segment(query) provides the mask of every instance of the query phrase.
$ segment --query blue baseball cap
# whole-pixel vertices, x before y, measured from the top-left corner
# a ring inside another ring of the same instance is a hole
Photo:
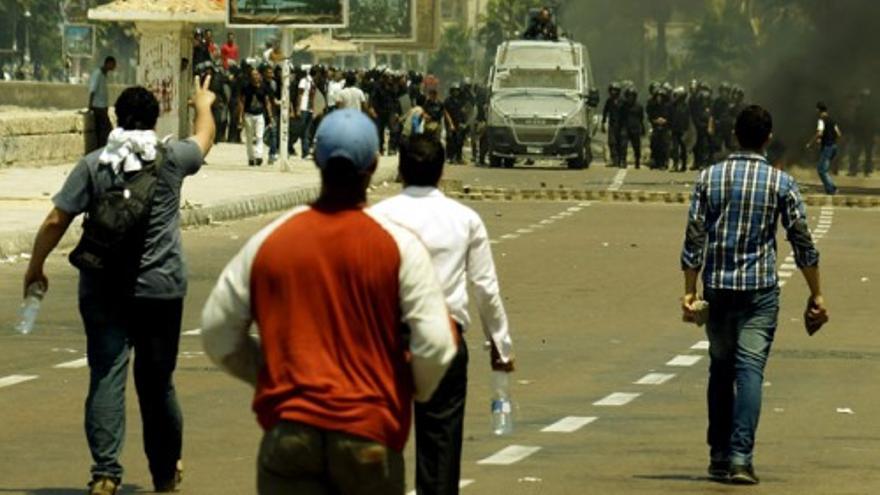
[[[361,111],[356,109],[345,109],[331,112],[324,117],[316,133],[315,140],[315,157],[318,168],[323,169],[332,158],[344,158],[351,162],[358,171],[364,171],[370,168],[377,159],[379,150],[378,133],[375,123]]]

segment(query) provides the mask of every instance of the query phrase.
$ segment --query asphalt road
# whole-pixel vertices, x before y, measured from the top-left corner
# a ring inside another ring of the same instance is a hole
[[[681,205],[542,202],[474,203],[488,225],[511,322],[518,362],[512,393],[517,406],[515,434],[496,438],[489,431],[488,392],[489,365],[477,326],[466,337],[472,353],[462,475],[465,494],[727,494],[744,489],[706,481],[704,389],[707,363],[701,330],[679,322],[678,303],[682,285],[678,262],[686,209]],[[875,337],[880,267],[876,260],[880,211],[840,209],[821,213],[811,209],[811,222],[820,233],[824,282],[832,320],[818,335],[808,339],[799,320],[807,293],[797,273],[785,281],[778,334],[766,376],[764,409],[755,462],[764,484],[744,490],[757,494],[869,495],[880,492],[880,385],[880,344]],[[0,494],[55,495],[80,492],[86,483],[90,463],[81,424],[88,369],[82,366],[84,339],[76,308],[76,276],[61,254],[47,264],[51,286],[34,335],[12,335],[23,264],[0,264]],[[185,494],[253,494],[255,456],[260,433],[250,410],[250,392],[244,385],[217,371],[204,357],[198,336],[183,336],[176,382],[185,417]],[[183,329],[197,329],[202,305],[220,270],[251,234],[272,219],[264,217],[185,232],[184,240],[192,274]],[[150,487],[133,387],[129,387],[127,442],[122,460],[127,469],[124,493],[142,492]],[[501,172],[510,180],[540,171],[487,171],[466,167],[452,173],[471,173],[489,183]],[[570,179],[578,173],[548,170],[535,180],[553,183]],[[598,169],[587,172],[611,183],[615,172]],[[543,432],[547,426],[580,428],[570,432]],[[36,378],[5,387],[13,375]],[[413,467],[411,444],[406,450],[409,472]],[[644,378],[661,384],[635,384]],[[595,405],[600,400],[623,405]],[[791,250],[781,242],[782,256]]]

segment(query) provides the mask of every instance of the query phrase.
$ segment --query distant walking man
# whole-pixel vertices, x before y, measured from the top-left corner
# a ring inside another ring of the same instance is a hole
[[[112,128],[112,124],[108,116],[109,99],[107,83],[107,77],[109,73],[116,69],[116,61],[114,57],[110,56],[105,58],[103,65],[92,73],[89,83],[89,97],[88,110],[93,115],[94,121],[94,129],[96,141],[96,149],[103,148],[107,143],[107,139]]]
[[[710,447],[709,476],[739,484],[758,484],[753,464],[754,441],[760,412],[764,370],[776,329],[779,307],[779,290],[777,274],[776,223],[779,218],[793,248],[796,263],[803,273],[810,291],[811,317],[822,318],[826,313],[819,281],[819,256],[809,230],[803,201],[793,178],[770,165],[763,155],[772,132],[772,118],[764,108],[753,105],[742,111],[736,119],[735,132],[742,150],[702,172],[695,186],[690,208],[681,261],[685,282],[682,310],[686,321],[695,321],[699,315],[697,279],[701,269],[705,300],[709,305],[707,332],[710,343],[710,372],[708,388],[708,443]]]
[[[818,112],[819,118],[816,133],[812,140],[806,144],[808,148],[812,147],[814,142],[819,145],[819,158],[817,169],[819,177],[822,182],[826,194],[833,195],[837,193],[837,188],[832,179],[830,174],[832,163],[837,154],[838,148],[837,142],[842,135],[841,131],[835,120],[831,118],[828,112],[828,107],[822,102],[818,102],[816,107]]]
[[[125,391],[131,348],[135,352],[134,376],[143,424],[144,446],[156,492],[174,492],[179,481],[182,443],[182,418],[172,379],[176,363],[187,278],[180,237],[180,193],[184,178],[197,172],[213,143],[215,129],[210,107],[215,97],[208,89],[210,80],[198,83],[192,97],[195,108],[195,136],[161,146],[154,131],[160,108],[155,96],[143,87],[126,88],[116,101],[115,108],[120,127],[111,134],[108,146],[85,156],[71,172],[59,193],[52,199],[55,205],[38,231],[24,282],[25,288],[38,281],[48,286],[43,264],[78,214],[89,212],[85,225],[92,221],[100,198],[110,190],[128,186],[139,174],[155,173],[156,179],[148,213],[132,242],[117,247],[120,252],[135,254],[101,268],[80,268],[79,308],[86,331],[90,384],[85,407],[85,430],[93,461],[90,495],[114,495],[121,485],[123,470],[120,460],[125,430]]]
[[[428,401],[457,351],[443,294],[424,246],[411,232],[366,209],[366,191],[378,163],[378,137],[373,122],[361,111],[350,109],[329,113],[317,130],[315,160],[321,173],[322,190],[315,204],[293,210],[255,235],[225,268],[203,311],[203,336],[206,354],[226,371],[255,387],[253,407],[264,433],[258,456],[257,491],[261,494],[290,494],[403,495],[405,487],[402,451],[410,429],[412,399]],[[260,341],[249,336],[250,324],[257,323]]]
[[[400,172],[405,188],[401,194],[379,203],[372,209],[416,234],[427,247],[446,297],[446,303],[461,335],[471,322],[468,312],[468,284],[473,287],[485,337],[492,344],[491,365],[494,370],[508,372],[513,370],[512,344],[506,313],[502,301],[486,228],[476,212],[444,195],[438,188],[444,165],[444,152],[440,143],[428,136],[420,135],[405,141],[401,151]],[[415,405],[416,423],[416,490],[419,495],[443,495],[458,494],[467,380],[468,354],[464,339],[460,339],[459,352],[430,402]]]

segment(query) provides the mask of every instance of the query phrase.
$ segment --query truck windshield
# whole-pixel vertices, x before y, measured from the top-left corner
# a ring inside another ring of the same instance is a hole
[[[572,70],[540,69],[529,69],[517,68],[496,73],[494,89],[528,89],[532,88],[551,89],[570,91],[579,91],[578,78],[580,72]]]
[[[563,45],[550,43],[545,46],[510,46],[504,51],[500,61],[501,66],[529,65],[562,66],[578,65],[578,62],[575,51]]]

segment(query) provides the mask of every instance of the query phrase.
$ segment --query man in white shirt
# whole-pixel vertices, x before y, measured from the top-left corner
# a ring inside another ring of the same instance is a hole
[[[446,299],[450,314],[460,332],[464,332],[470,324],[467,285],[472,285],[484,332],[492,347],[491,364],[493,371],[513,372],[513,354],[506,313],[502,301],[486,228],[478,214],[471,209],[445,196],[437,187],[443,172],[445,157],[442,145],[428,136],[414,136],[402,144],[399,171],[405,186],[403,192],[376,205],[372,210],[415,233],[427,247]],[[416,428],[416,490],[419,495],[439,495],[458,494],[462,445],[464,411],[467,383],[467,348],[462,338],[456,357],[430,401],[415,404]]]
[[[366,96],[362,90],[357,87],[357,75],[353,72],[346,74],[344,89],[340,90],[336,96],[335,103],[337,109],[358,109],[362,111],[366,111]]]
[[[296,103],[294,107],[294,117],[301,120],[301,136],[302,158],[306,160],[310,151],[310,129],[313,117],[315,90],[314,77],[317,72],[316,68],[312,67],[307,75],[299,80]]]
[[[345,86],[344,78],[340,70],[334,69],[330,69],[329,79],[327,85],[327,102],[328,112],[336,109],[338,96],[339,93]]]

